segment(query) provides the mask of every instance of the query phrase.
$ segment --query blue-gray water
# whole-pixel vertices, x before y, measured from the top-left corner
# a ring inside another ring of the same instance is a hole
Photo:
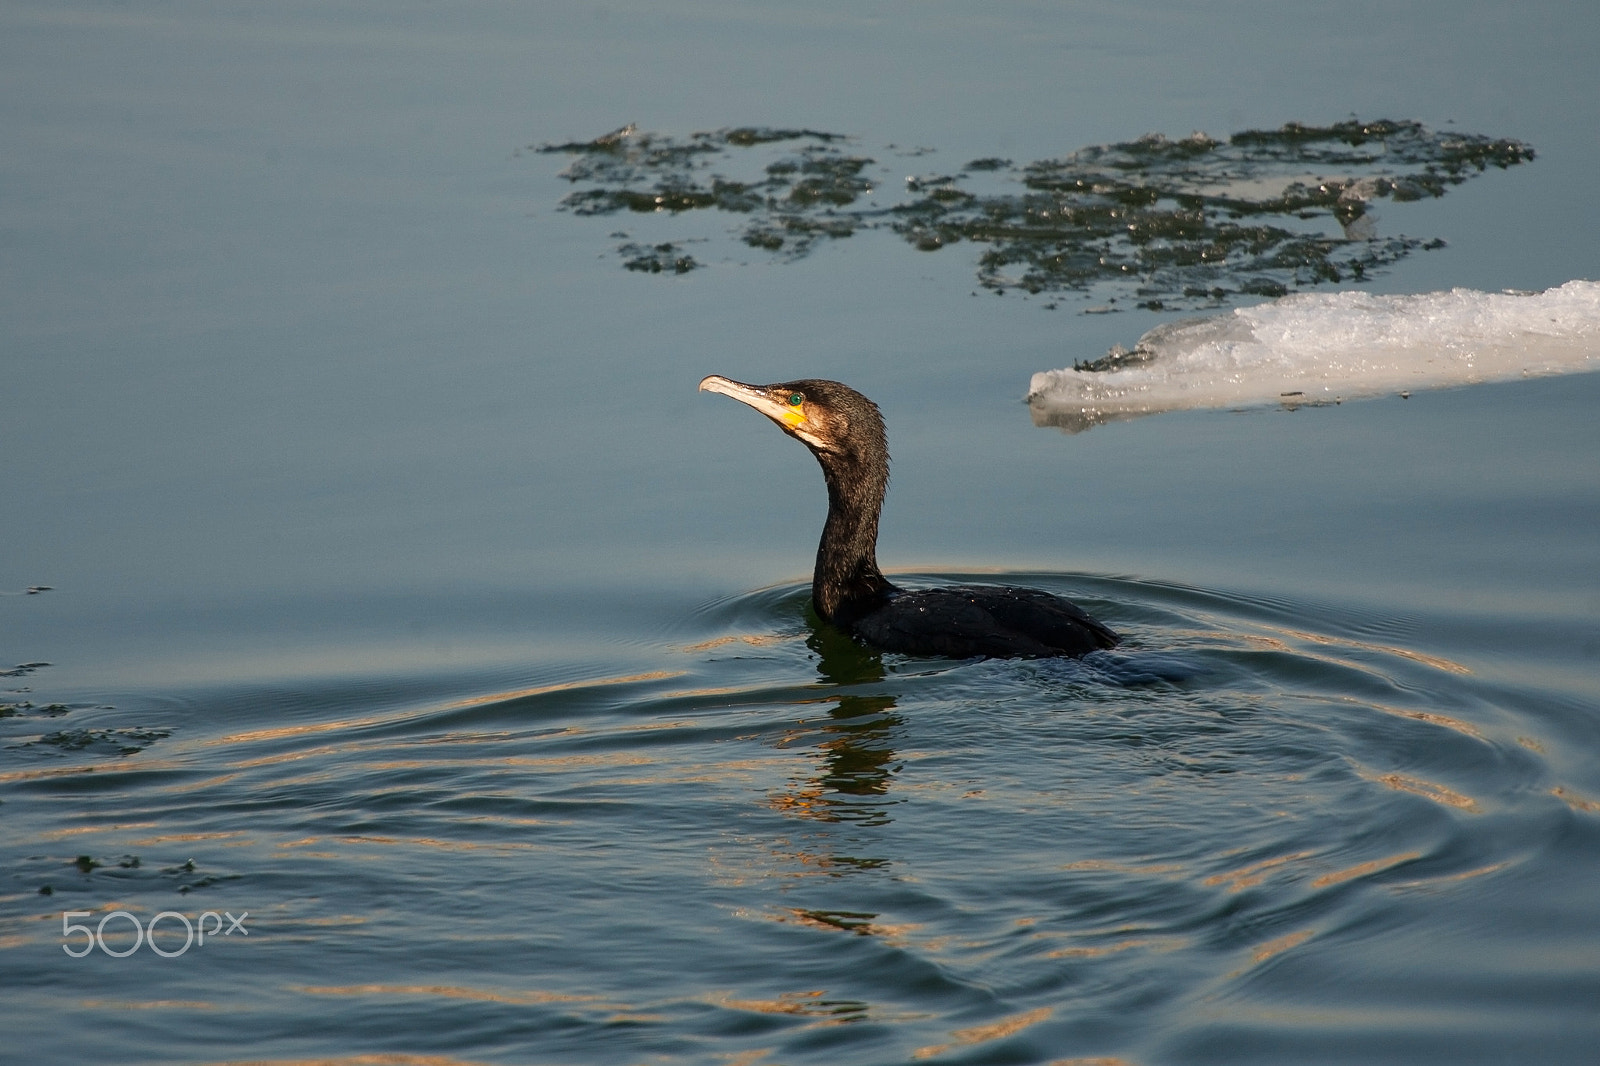
[[[1051,157],[1148,132],[1216,134],[1356,114],[1518,138],[1538,157],[1433,200],[1379,206],[1380,228],[1446,241],[1367,284],[1372,292],[1538,289],[1600,274],[1600,24],[1591,4],[11,4],[0,12],[0,1047],[31,1062],[1589,1062],[1600,1034],[1600,374],[1415,394],[1294,412],[1166,414],[1074,435],[1034,427],[1021,400],[1031,373],[1094,357],[1168,319],[973,295],[973,251],[860,234],[792,263],[713,258],[675,279],[620,270],[608,222],[558,212],[560,161],[525,151],[634,122],[678,134],[739,124],[798,125],[907,151],[906,174],[990,156]],[[941,662],[875,656],[813,630],[803,587],[826,502],[813,460],[751,411],[695,392],[703,375],[844,378],[882,405],[896,455],[879,559],[910,581],[1005,580],[1067,593],[1126,634],[1119,652],[1082,662]]]

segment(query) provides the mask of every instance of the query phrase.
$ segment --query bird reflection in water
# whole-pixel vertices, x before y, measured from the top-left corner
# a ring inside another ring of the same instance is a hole
[[[817,821],[872,826],[888,824],[893,800],[888,797],[893,776],[900,768],[893,745],[894,734],[906,721],[895,709],[895,695],[879,693],[843,693],[829,698],[833,705],[824,721],[806,721],[789,744],[802,741],[814,744],[820,756],[816,771],[770,797],[772,806],[786,814]],[[881,682],[885,675],[880,652],[863,646],[842,631],[814,621],[806,643],[818,656],[818,671],[825,683],[845,688]],[[888,865],[886,860],[829,855],[828,865],[874,868]]]

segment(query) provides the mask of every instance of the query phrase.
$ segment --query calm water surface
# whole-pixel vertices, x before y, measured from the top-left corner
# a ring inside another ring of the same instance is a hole
[[[1033,427],[1021,399],[1031,373],[1094,357],[1165,320],[1152,310],[1092,316],[974,289],[971,249],[916,254],[888,235],[860,234],[792,265],[716,256],[682,279],[620,270],[608,222],[559,213],[559,161],[524,149],[634,122],[677,133],[755,122],[848,131],[911,174],[992,155],[1036,160],[1102,141],[1386,115],[1529,141],[1539,157],[1424,203],[1380,206],[1381,228],[1449,241],[1372,281],[1371,291],[1538,288],[1600,275],[1598,18],[1587,4],[1358,6],[1302,12],[1279,5],[765,5],[280,5],[220,13],[207,5],[12,4],[0,16],[0,320],[5,378],[0,464],[0,735],[0,1024],[18,1061],[392,1063],[1583,1063],[1600,1037],[1600,427],[1600,375],[1533,380],[1307,410],[1171,414],[1068,435]],[[1128,636],[1125,646],[1081,661],[955,662],[876,656],[812,624],[804,581],[826,502],[813,460],[750,412],[693,392],[711,371],[751,380],[839,376],[883,404],[897,461],[879,557],[907,583],[1009,581],[1068,594]]]

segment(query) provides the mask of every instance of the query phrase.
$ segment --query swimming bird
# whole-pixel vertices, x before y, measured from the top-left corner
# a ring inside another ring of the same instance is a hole
[[[1038,589],[994,586],[966,586],[909,590],[896,587],[880,572],[875,554],[880,514],[890,474],[885,424],[877,406],[861,393],[837,381],[811,378],[756,386],[713,374],[701,380],[698,389],[730,396],[762,413],[811,451],[822,468],[830,501],[813,572],[812,599],[818,616],[864,643],[888,651],[920,656],[1023,658],[1080,655],[1119,644],[1120,636],[1069,601]]]

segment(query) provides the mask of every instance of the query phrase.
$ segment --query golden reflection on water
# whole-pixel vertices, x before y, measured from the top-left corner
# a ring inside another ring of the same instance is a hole
[[[1348,696],[1341,696],[1340,702],[1371,708],[1385,713],[1450,729],[1477,740],[1485,740],[1484,734],[1474,725],[1442,714],[1413,710]]]
[[[448,851],[479,851],[491,854],[504,854],[518,851],[545,850],[547,845],[517,841],[504,841],[489,843],[443,839],[432,837],[405,837],[357,835],[333,837],[334,841],[346,844],[360,844],[395,845],[406,847],[428,847]]]
[[[703,1001],[719,1007],[769,1014],[794,1015],[816,1018],[822,1024],[837,1024],[861,1019],[868,1013],[869,1005],[858,1000],[825,999],[826,991],[819,989],[800,992],[782,993],[775,999],[739,999],[727,994],[703,997]]]
[[[79,1001],[79,1006],[84,1009],[95,1010],[142,1010],[165,1009],[198,1010],[217,1010],[219,1005],[208,1001],[176,1000],[126,1001],[120,1000],[86,999]]]
[[[406,1055],[402,1052],[380,1052],[375,1055],[336,1055],[323,1058],[233,1058],[205,1063],[201,1066],[489,1066],[476,1058],[458,1058],[452,1055]]]
[[[1394,883],[1388,886],[1392,890],[1424,889],[1467,880],[1497,872],[1513,865],[1513,860],[1505,860],[1463,872],[1441,875]]]
[[[1395,645],[1363,641],[1345,637],[1337,637],[1284,627],[1264,627],[1293,638],[1317,645],[1343,646],[1395,656],[1419,663],[1446,672],[1461,675],[1469,675],[1473,672],[1469,667],[1451,660]]]
[[[1301,861],[1311,856],[1312,851],[1301,851],[1259,861],[1237,870],[1213,875],[1204,879],[1202,883],[1209,888],[1227,884],[1229,892],[1238,892],[1261,883],[1268,872],[1282,865]]]
[[[1235,628],[1197,629],[1172,629],[1172,636],[1194,638],[1209,644],[1240,646],[1253,650],[1278,652],[1359,671],[1375,677],[1385,677],[1382,672],[1371,666],[1344,656],[1317,654],[1290,642],[1333,648],[1345,648],[1398,657],[1451,674],[1471,675],[1471,668],[1452,660],[1399,646],[1313,632],[1286,627],[1257,623],[1261,633],[1242,632]]]
[[[113,823],[102,825],[77,826],[48,831],[38,834],[37,839],[44,841],[65,839],[74,836],[97,833],[124,831],[134,829],[152,828],[160,824],[156,822],[137,822],[133,823]]]
[[[1314,851],[1304,850],[1262,860],[1237,869],[1208,876],[1201,883],[1208,887],[1225,886],[1231,894],[1260,884],[1271,872],[1284,868],[1295,876],[1303,876],[1315,859]],[[1422,851],[1407,851],[1318,875],[1309,884],[1314,888],[1326,888],[1388,869],[1422,857]],[[1412,888],[1463,880],[1491,873],[1512,864],[1508,860],[1461,873],[1427,877],[1389,887]]]
[[[142,758],[141,753],[122,757],[114,763],[90,763],[12,771],[0,773],[0,784],[40,780],[57,777],[97,773],[112,773],[147,772],[191,769],[187,764],[173,759],[149,760]]]
[[[163,834],[127,842],[129,846],[148,847],[171,842],[188,843],[204,841],[215,841],[224,846],[252,846],[257,843],[256,839],[247,837],[240,839],[244,835],[239,831],[212,831]]]
[[[1133,937],[1102,945],[1060,948],[1044,953],[1045,958],[1099,958],[1138,948],[1163,953],[1187,949],[1193,945],[1193,938],[1175,935]],[[1040,933],[1035,935],[1043,938],[1064,935],[1080,937],[1084,934],[1058,934]]]
[[[949,1043],[922,1047],[914,1051],[912,1057],[916,1059],[932,1058],[955,1048],[987,1042],[1008,1037],[1047,1019],[1053,1012],[1053,1008],[1042,1007],[1014,1015],[997,1022],[953,1031]]]
[[[342,986],[291,986],[292,990],[311,995],[400,998],[435,998],[497,1003],[515,1006],[534,1006],[555,1004],[576,1005],[587,1011],[603,1014],[606,1024],[635,1024],[666,1021],[664,1016],[634,1011],[623,1005],[607,1001],[596,995],[562,993],[543,990],[505,990],[446,985],[361,984]]]
[[[1285,934],[1262,943],[1251,949],[1251,958],[1249,964],[1231,971],[1225,975],[1225,980],[1234,980],[1245,974],[1253,967],[1261,964],[1300,945],[1314,936],[1316,931],[1312,929],[1302,929]]]
[[[773,1047],[763,1049],[754,1049],[727,1057],[726,1066],[752,1066],[774,1051]]]
[[[364,769],[375,771],[442,770],[456,768],[484,775],[505,774],[512,771],[558,771],[650,767],[657,771],[647,775],[604,776],[591,779],[589,784],[614,788],[657,785],[719,783],[734,778],[748,778],[771,769],[766,759],[733,759],[709,763],[686,764],[667,756],[631,752],[587,753],[550,756],[505,755],[464,757],[450,753],[448,747],[436,756],[423,755],[410,758],[384,758],[364,764]],[[385,752],[395,746],[389,742],[362,740],[260,757],[230,764],[237,767],[257,767],[316,758],[323,768],[297,776],[276,779],[275,786],[285,788],[324,784],[339,779],[352,754],[365,751]],[[536,821],[520,824],[549,824]]]
[[[1326,874],[1312,881],[1312,887],[1318,888],[1328,887],[1394,867],[1421,857],[1421,851],[1408,851],[1362,863],[1345,869]]]
[[[360,984],[336,986],[291,986],[291,990],[312,995],[366,997],[370,996],[393,997],[430,997],[492,1002],[514,1005],[533,1005],[555,1003],[599,1004],[602,997],[536,990],[496,990],[444,985]]]
[[[456,700],[436,707],[387,712],[350,718],[238,732],[221,737],[196,742],[196,747],[214,747],[365,728],[427,718],[439,713],[471,707],[507,702],[554,693],[666,679],[683,675],[686,671],[651,671],[629,675],[556,683]]]
[[[1251,951],[1252,962],[1258,964],[1301,944],[1316,934],[1314,929],[1305,929],[1283,935],[1258,946]]]
[[[1575,810],[1591,813],[1600,813],[1600,801],[1584,797],[1563,786],[1556,786],[1551,790],[1551,794],[1560,799]]]
[[[1438,803],[1475,813],[1479,808],[1476,800],[1436,783],[1395,773],[1375,774],[1363,771],[1361,777],[1393,789],[1419,795]]]
[[[581,680],[557,683],[463,699],[446,704],[440,709],[447,710],[505,702],[553,693],[616,685],[668,679],[684,675],[685,671],[657,670],[613,677]]]
[[[703,652],[736,643],[743,643],[751,646],[760,647],[770,646],[786,642],[795,638],[779,634],[757,634],[753,635],[725,636],[695,644],[687,645],[682,648],[683,652],[694,653]]]
[[[1079,860],[1062,865],[1060,869],[1066,871],[1086,871],[1122,873],[1145,875],[1156,874],[1181,873],[1186,869],[1182,863],[1158,863],[1142,864],[1103,860]]]
[[[372,746],[372,742],[351,742],[344,744],[322,745],[317,747],[297,749],[291,751],[245,759],[235,760],[227,764],[233,770],[251,769],[275,765],[346,752]]]

